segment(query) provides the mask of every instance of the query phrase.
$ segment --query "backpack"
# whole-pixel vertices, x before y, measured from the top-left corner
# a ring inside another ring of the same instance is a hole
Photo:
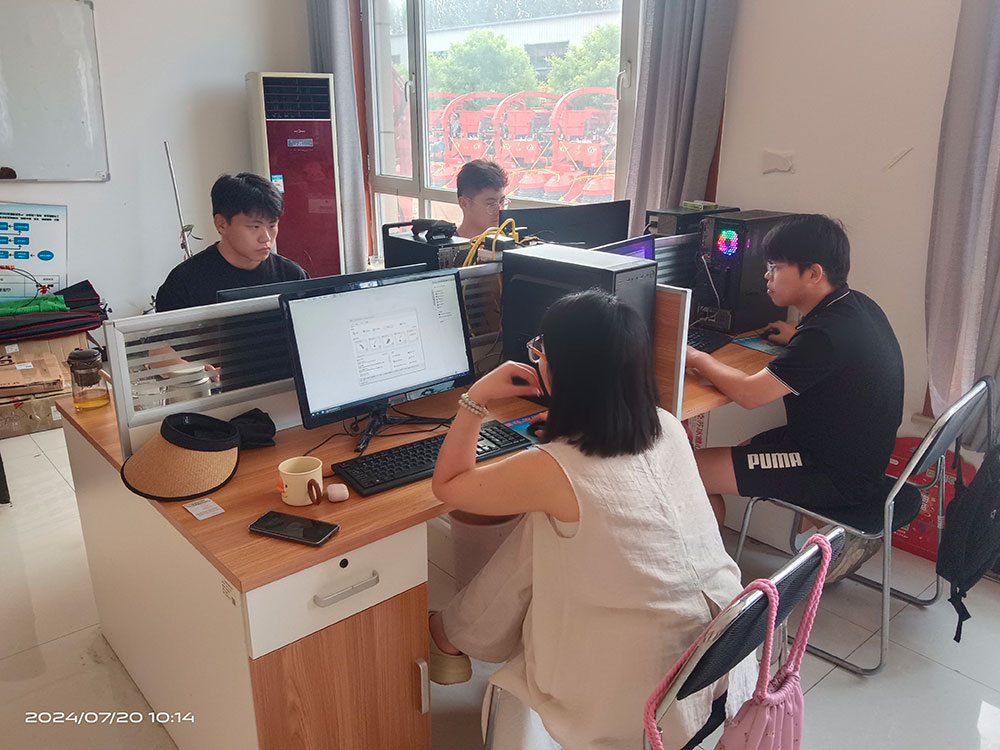
[[[963,601],[968,591],[987,572],[992,569],[1000,556],[1000,447],[990,434],[988,447],[982,465],[968,486],[963,483],[957,440],[955,454],[958,467],[955,485],[955,496],[945,511],[945,525],[938,550],[936,573],[951,584],[950,602],[959,616],[954,641],[960,642],[963,625],[971,616]],[[987,402],[992,415],[992,397]],[[989,385],[990,397],[994,386],[992,381]]]

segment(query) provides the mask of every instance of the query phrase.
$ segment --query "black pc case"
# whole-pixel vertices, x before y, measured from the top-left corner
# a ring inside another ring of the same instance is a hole
[[[718,214],[739,212],[740,208],[721,206],[714,208],[693,209],[676,206],[674,207],[646,210],[646,221],[650,232],[659,236],[672,236],[689,233],[697,233],[701,231],[701,222],[705,217]]]
[[[470,240],[453,235],[454,226],[443,222],[434,223],[428,219],[382,225],[383,250],[386,268],[394,268],[423,262],[432,270],[460,266],[470,247]],[[412,226],[413,231],[392,232],[393,229],[400,229]],[[440,226],[446,229],[436,230]]]
[[[655,310],[656,272],[655,261],[573,247],[549,244],[543,244],[505,251],[503,258],[503,296],[502,309],[503,357],[527,363],[526,343],[539,333],[542,315],[554,301],[569,293],[595,288],[610,292],[637,311],[646,323],[652,339]]]
[[[766,263],[760,248],[763,238],[770,229],[793,214],[761,210],[750,210],[705,217],[702,233],[701,256],[697,260],[692,315],[692,321],[701,320],[704,326],[734,334],[759,328],[773,321],[787,318],[787,308],[774,305],[766,291]]]

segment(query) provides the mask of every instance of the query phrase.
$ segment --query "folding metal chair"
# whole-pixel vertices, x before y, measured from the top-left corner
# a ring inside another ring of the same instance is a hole
[[[921,490],[937,485],[937,497],[943,499],[945,486],[945,454],[948,447],[963,433],[981,405],[986,404],[989,434],[993,434],[994,397],[989,379],[983,377],[936,420],[909,460],[898,478],[885,477],[886,497],[883,505],[829,509],[819,512],[777,498],[752,497],[746,508],[735,557],[739,564],[754,507],[758,502],[767,501],[797,512],[790,536],[790,546],[794,550],[798,518],[803,514],[843,527],[851,534],[862,537],[876,539],[886,536],[885,529],[889,528],[894,531],[907,525],[916,517],[921,505]],[[857,674],[870,675],[880,671],[885,664],[889,640],[890,596],[924,607],[934,603],[941,594],[941,579],[935,575],[935,591],[932,597],[923,599],[891,587],[891,533],[883,546],[882,581],[876,581],[857,574],[849,576],[852,580],[882,591],[880,650],[878,663],[874,667],[866,668],[810,644],[807,648],[809,652]],[[921,484],[910,482],[909,477],[920,474],[935,465],[934,480]],[[939,546],[944,525],[944,501],[938,503],[937,542]]]
[[[678,672],[656,709],[655,715],[658,724],[673,701],[683,699],[711,685],[734,668],[764,641],[767,629],[768,613],[768,599],[761,591],[752,591],[742,596],[723,610]],[[782,625],[795,607],[809,595],[821,560],[820,549],[815,543],[804,547],[770,578],[780,594],[775,626]],[[831,546],[831,562],[837,558],[842,550],[846,536],[843,528],[835,528],[825,535]],[[643,747],[647,750],[651,746],[644,732]],[[779,641],[776,630],[775,643],[785,643],[784,637]],[[705,727],[713,732],[716,727]]]

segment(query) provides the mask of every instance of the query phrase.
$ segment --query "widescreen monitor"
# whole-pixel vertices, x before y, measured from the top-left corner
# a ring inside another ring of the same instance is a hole
[[[425,262],[405,266],[354,273],[272,283],[262,285],[229,289],[217,291],[216,302],[224,302],[322,289],[333,291],[343,288],[352,288],[381,279],[419,273],[430,269]]]
[[[655,236],[650,234],[649,234],[597,247],[592,249],[621,255],[649,260],[655,260],[655,247],[654,249]]]
[[[359,415],[383,416],[386,408],[473,381],[474,371],[457,270],[451,269],[407,277],[379,279],[376,285],[330,293],[306,292],[280,298],[292,345],[294,379],[304,426],[310,428]]]
[[[500,224],[511,217],[519,229],[520,235],[536,236],[544,242],[591,248],[628,239],[630,203],[629,199],[602,203],[570,204],[547,207],[502,210],[499,218]]]

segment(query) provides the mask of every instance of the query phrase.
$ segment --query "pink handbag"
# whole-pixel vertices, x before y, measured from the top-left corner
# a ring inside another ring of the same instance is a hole
[[[771,580],[759,579],[752,582],[732,601],[737,600],[749,591],[760,590],[768,597],[768,620],[757,685],[752,697],[745,702],[733,718],[726,721],[723,734],[716,746],[716,750],[796,750],[800,747],[804,709],[804,701],[799,679],[799,670],[822,591],[831,555],[830,543],[823,535],[815,534],[805,544],[815,543],[821,549],[821,561],[787,661],[771,679],[770,666],[779,594]],[[652,750],[664,750],[655,722],[655,711],[677,674],[702,639],[710,624],[675,664],[647,700],[644,711],[645,731]]]
[[[771,679],[770,666],[777,608],[779,596],[774,584],[765,579],[752,582],[749,586],[765,592],[769,601],[769,619],[756,688],[752,697],[744,703],[733,718],[726,721],[723,734],[716,746],[716,750],[796,750],[800,747],[804,714],[804,700],[800,683],[799,670],[821,595],[831,554],[830,544],[825,537],[817,534],[812,536],[807,544],[815,542],[821,548],[821,561],[787,661]]]

